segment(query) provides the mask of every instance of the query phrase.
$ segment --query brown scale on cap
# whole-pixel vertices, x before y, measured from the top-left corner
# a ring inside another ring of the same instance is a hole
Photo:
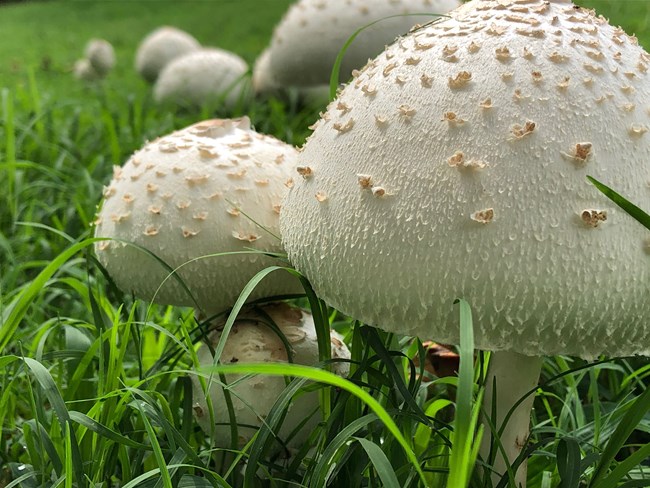
[[[562,90],[566,90],[570,85],[570,80],[572,79],[568,76],[566,76],[556,85],[558,89]]]
[[[297,169],[296,170],[300,176],[301,176],[305,179],[313,177],[314,171],[313,173],[313,169],[309,166],[299,166],[295,168]]]
[[[502,61],[506,61],[512,59],[512,56],[509,48],[505,46],[501,46],[503,47],[496,48],[495,51],[495,56],[498,60]]]
[[[515,139],[521,139],[533,133],[536,128],[536,123],[531,121],[526,121],[523,126],[516,124],[511,127],[511,132]]]
[[[470,82],[472,78],[472,74],[467,71],[460,71],[454,78],[450,77],[448,79],[448,86],[453,89],[456,88],[461,88],[465,86]]]
[[[129,212],[126,212],[118,214],[111,214],[109,219],[113,222],[118,224],[126,221],[130,218],[131,214],[130,210]]]
[[[580,217],[583,223],[590,227],[594,228],[599,227],[601,223],[607,221],[607,210],[585,209],[580,213]]]
[[[321,203],[325,202],[328,198],[326,194],[324,192],[320,191],[315,194],[315,196],[316,200]]]
[[[194,237],[200,233],[200,230],[193,230],[185,226],[182,226],[181,229],[182,234],[184,238],[190,238]]]
[[[459,125],[463,125],[466,121],[462,118],[458,116],[455,112],[450,111],[443,113],[443,117],[442,121],[445,121],[449,123],[449,125],[455,126]]]
[[[399,115],[401,119],[408,122],[416,113],[415,109],[409,106],[404,104],[405,105],[400,105],[398,108]]]
[[[346,122],[344,123],[336,122],[332,124],[333,129],[335,129],[339,134],[343,134],[349,132],[354,126],[355,122],[353,118],[351,118]]]
[[[373,185],[371,175],[365,174],[357,174],[357,180],[359,184],[362,189],[371,189]]]
[[[481,210],[475,212],[470,215],[470,218],[475,221],[482,224],[487,224],[493,222],[495,213],[493,208],[489,208]]]
[[[261,237],[262,236],[252,233],[248,233],[241,231],[233,231],[232,236],[238,240],[252,243],[260,239]]]
[[[143,233],[147,236],[154,236],[158,234],[159,232],[160,227],[158,226],[152,225],[148,225],[145,229]]]
[[[640,137],[644,135],[644,134],[648,132],[648,127],[644,125],[639,125],[635,124],[630,127],[628,132],[631,136],[636,137]]]

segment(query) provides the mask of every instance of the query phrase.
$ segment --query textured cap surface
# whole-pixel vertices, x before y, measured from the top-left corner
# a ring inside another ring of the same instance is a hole
[[[228,337],[221,357],[222,363],[247,362],[288,362],[288,357],[284,343],[272,329],[264,324],[263,315],[250,310],[235,323]],[[285,378],[281,377],[257,375],[231,388],[233,405],[238,424],[238,445],[242,446],[250,440],[286,386]],[[274,303],[259,308],[270,317],[291,344],[293,363],[314,366],[318,361],[317,337],[312,316],[306,312],[283,303]],[[281,439],[286,439],[301,422],[311,416],[310,420],[290,442],[290,446],[300,446],[307,438],[320,419],[318,410],[319,401],[317,392],[298,396],[292,403],[279,434]],[[222,388],[214,383],[210,389],[216,426],[215,435],[215,445],[226,448],[230,443],[230,429],[228,413]],[[210,432],[211,428],[207,402],[202,389],[194,376],[194,407],[196,419],[205,432]],[[349,351],[336,333],[332,331],[332,357],[350,359]],[[202,366],[213,365],[213,358],[208,347],[203,346],[198,351],[199,360]],[[349,363],[341,362],[334,371],[344,377],[349,371]],[[221,334],[217,329],[208,338],[215,347]],[[239,379],[242,375],[227,375],[226,380],[229,385]]]
[[[162,69],[172,60],[179,56],[200,49],[200,43],[191,35],[179,29],[168,26],[164,26],[155,30],[146,36],[139,45],[136,53],[135,66],[139,74],[149,82],[153,83],[157,78]]]
[[[352,70],[365,64],[368,58],[376,55],[397,36],[406,32],[414,25],[431,21],[434,17],[425,15],[401,15],[424,13],[444,14],[460,4],[458,0],[300,0],[291,7],[276,28],[270,46],[270,66],[272,78],[282,85],[328,85],[336,57],[347,40],[359,29],[380,19],[384,20],[364,30],[347,49],[340,71],[342,81],[348,80]]]
[[[160,74],[154,86],[154,97],[159,102],[170,102],[183,106],[200,107],[207,103],[213,103],[222,99],[225,106],[232,107],[239,99],[247,86],[247,82],[244,78],[249,67],[244,60],[235,54],[221,49],[213,48],[206,48],[179,57],[167,64]]]
[[[174,268],[193,259],[210,254],[255,249],[271,252],[281,252],[278,216],[281,201],[287,189],[285,183],[295,166],[296,149],[272,137],[256,133],[250,129],[248,118],[232,120],[212,120],[199,123],[151,142],[132,156],[123,167],[115,167],[113,180],[104,191],[104,199],[97,221],[96,235],[133,243],[150,251]],[[204,258],[183,266],[179,274],[205,312],[220,312],[232,306],[245,285],[259,270],[278,262],[259,253]],[[102,241],[96,245],[97,256],[120,288],[146,300],[152,300],[157,289],[168,273],[156,260],[137,248],[118,241]],[[252,299],[301,292],[299,282],[287,273],[275,272],[262,281],[253,294]],[[177,281],[171,277],[155,297],[157,302],[175,305],[195,305]]]
[[[459,343],[457,310],[451,305],[456,297],[466,298],[473,307],[477,348],[492,350],[509,350],[528,355],[567,354],[589,357],[602,353],[617,355],[650,353],[650,256],[647,230],[610,202],[585,179],[589,173],[643,208],[650,208],[649,57],[634,39],[592,12],[565,1],[503,0],[469,2],[445,19],[403,37],[367,65],[330,106],[299,157],[300,174],[283,207],[281,226],[285,246],[294,265],[309,278],[318,294],[336,308],[370,324],[390,330],[447,343]]]

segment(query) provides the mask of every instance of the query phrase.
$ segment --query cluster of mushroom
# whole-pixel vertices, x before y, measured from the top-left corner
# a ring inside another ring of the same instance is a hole
[[[164,26],[155,30],[145,37],[137,49],[135,62],[136,70],[147,82],[154,83],[154,98],[160,103],[170,103],[187,107],[199,107],[220,102],[228,108],[233,107],[239,99],[247,94],[246,76],[249,68],[246,62],[234,53],[214,47],[204,47],[191,35],[174,27]]]
[[[491,423],[503,431],[498,441],[503,449],[495,454],[490,434],[481,453],[486,461],[494,457],[494,480],[502,478],[527,441],[532,396],[518,405],[507,425],[501,426],[511,406],[537,384],[543,355],[564,354],[590,358],[600,355],[650,354],[650,331],[645,325],[650,315],[650,268],[639,264],[648,259],[645,231],[588,183],[587,173],[610,183],[631,199],[649,208],[650,116],[648,110],[650,56],[632,38],[592,11],[575,6],[568,0],[472,0],[435,22],[416,27],[361,67],[369,52],[405,30],[402,25],[389,33],[369,30],[368,38],[347,54],[341,77],[354,68],[353,79],[328,107],[302,151],[250,130],[247,119],[205,121],[150,143],[116,171],[99,214],[96,235],[114,238],[97,244],[97,255],[120,286],[143,298],[178,305],[195,305],[208,315],[228,310],[250,277],[275,260],[267,254],[242,252],[250,248],[273,253],[286,249],[293,265],[310,280],[318,295],[335,308],[363,322],[395,332],[456,345],[460,334],[453,302],[460,296],[473,305],[476,346],[492,353],[486,385],[486,414],[496,407]],[[325,86],[339,46],[351,35],[352,11],[373,17],[354,26],[369,24],[380,9],[398,5],[400,12],[455,5],[387,0],[364,8],[360,0],[300,0],[276,30],[272,44],[256,64],[254,84],[259,93],[294,84],[311,87]],[[310,363],[316,362],[312,328],[304,312],[273,304],[260,313],[251,308],[232,332],[231,347],[220,361],[239,361],[243,355],[261,353],[266,360],[288,360],[286,348],[277,337],[263,338],[264,322],[270,316],[295,349],[302,339]],[[274,273],[250,297],[254,299],[299,292],[296,281]],[[237,391],[237,414],[257,426],[264,413],[251,414],[251,405],[267,394]],[[328,33],[315,30],[333,18],[346,29],[332,55],[324,53]],[[205,420],[205,390],[196,387],[197,412],[206,430],[214,427]],[[526,486],[525,462],[516,473],[516,485]],[[168,279],[169,270],[142,250],[148,250],[177,271]],[[223,405],[220,388],[209,390],[215,405]],[[347,17],[335,17],[328,8],[346,6]],[[216,437],[228,445],[229,433],[217,427]],[[144,280],[140,268],[148,261],[153,265]],[[217,423],[229,421],[215,411]],[[206,362],[214,360],[204,346]],[[282,34],[281,25],[294,26]]]
[[[105,78],[115,65],[115,54],[113,46],[107,41],[102,39],[91,39],[86,45],[84,53],[84,57],[76,61],[73,68],[74,76],[78,79],[86,81],[93,81]]]
[[[500,430],[510,408],[537,384],[543,355],[565,354],[586,358],[607,355],[650,354],[650,268],[647,264],[647,231],[588,183],[587,174],[604,181],[643,207],[650,208],[650,175],[649,54],[630,36],[593,12],[563,0],[474,0],[451,12],[449,17],[411,31],[365,65],[330,104],[298,158],[300,176],[284,202],[280,221],[283,241],[291,262],[309,279],[318,295],[333,307],[364,322],[392,331],[457,345],[460,331],[453,299],[466,298],[473,307],[476,346],[492,352],[486,386],[486,413],[497,407],[492,423]],[[514,411],[500,438],[503,451],[495,448],[488,434],[481,456],[493,467],[495,480],[500,479],[527,443],[532,395]],[[515,485],[526,486],[525,462],[517,472]]]
[[[137,297],[164,304],[196,307],[202,316],[212,317],[227,312],[235,303],[246,283],[260,270],[281,262],[271,256],[282,250],[278,235],[281,201],[288,190],[285,183],[295,169],[297,149],[272,137],[251,130],[248,118],[230,120],[207,120],[152,141],[131,156],[123,167],[115,167],[113,178],[104,191],[104,199],[97,216],[95,236],[111,238],[96,243],[96,255],[119,287]],[[315,364],[319,358],[314,324],[309,313],[285,304],[272,303],[246,309],[238,319],[228,337],[221,361],[273,362],[286,361],[290,357],[303,364]],[[284,379],[261,378],[240,385],[231,391],[240,429],[239,445],[245,444],[252,435],[251,425],[259,427],[284,387]],[[230,446],[229,430],[218,426],[229,421],[222,390],[213,380],[204,391],[195,377],[196,415],[209,434],[214,426],[206,422],[209,417],[216,421],[215,446]],[[301,293],[300,282],[287,272],[276,272],[264,279],[248,298],[253,301]],[[298,406],[290,407],[304,413],[318,410],[318,395],[302,395]],[[339,337],[332,334],[332,357],[349,358],[347,350]],[[214,362],[208,344],[199,348],[199,357],[204,367]],[[293,431],[306,416],[289,416],[281,433]],[[287,340],[291,351],[269,325],[270,319]],[[214,324],[215,331],[208,336],[211,341],[218,341],[221,335],[218,324]],[[306,426],[293,442],[305,440],[310,428]],[[208,393],[212,397],[213,415],[206,410]],[[237,378],[228,376],[229,383]]]

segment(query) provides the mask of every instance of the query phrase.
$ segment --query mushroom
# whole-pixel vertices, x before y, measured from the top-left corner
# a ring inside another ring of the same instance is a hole
[[[108,41],[101,39],[91,39],[88,43],[85,49],[85,57],[96,74],[101,78],[105,77],[115,65],[115,53],[112,45]]]
[[[270,96],[277,97],[281,97],[287,93],[287,88],[273,79],[270,68],[270,52],[267,48],[258,57],[254,64],[252,76],[252,88],[256,96],[266,97]],[[310,105],[325,105],[329,100],[329,85],[323,84],[314,86],[300,87],[295,87],[299,99],[304,103]]]
[[[491,419],[499,430],[513,403],[537,384],[543,356],[562,354],[591,358],[601,355],[650,354],[650,269],[644,249],[646,231],[587,182],[586,174],[612,183],[625,197],[650,207],[647,184],[650,179],[647,101],[650,97],[647,69],[650,56],[635,40],[592,11],[575,6],[567,0],[470,1],[443,19],[403,36],[370,62],[331,104],[300,154],[298,166],[310,165],[311,177],[297,178],[282,207],[281,232],[290,260],[311,282],[318,295],[343,313],[387,330],[457,345],[460,333],[452,300],[462,296],[473,305],[476,346],[491,353],[484,412],[491,412],[491,398],[496,398],[496,417]],[[517,408],[500,438],[507,456],[495,455],[495,479],[502,476],[527,442],[531,396]],[[525,462],[516,473],[516,485],[526,485]],[[313,199],[317,191],[329,195],[326,206]],[[482,456],[488,460],[490,429]]]
[[[269,317],[291,346],[291,360],[298,364],[313,365],[318,362],[318,347],[316,333],[312,316],[306,312],[283,303],[273,303],[248,311],[238,318],[230,332],[221,356],[221,363],[250,362],[289,362],[289,356],[284,342],[272,328],[265,324]],[[243,375],[229,374],[225,378],[228,385],[238,429],[237,446],[242,447],[248,442],[263,423],[272,407],[286,386],[285,378],[281,377],[258,376],[242,381],[238,381]],[[230,419],[222,387],[213,378],[208,389],[212,407],[212,423],[205,391],[201,385],[197,376],[193,376],[193,403],[195,415],[200,426],[208,434],[213,434],[215,447],[228,448],[231,444]],[[282,442],[287,441],[287,447],[301,447],[320,420],[317,414],[319,400],[316,391],[296,397],[290,405],[287,415],[277,435]],[[350,359],[349,351],[336,332],[331,332],[332,358]],[[204,345],[198,349],[198,359],[202,366],[212,366],[213,358],[209,348]],[[332,362],[333,371],[342,376],[348,376],[349,362]],[[215,346],[221,338],[221,327],[216,327],[209,335],[208,342]]]
[[[226,107],[233,107],[242,96],[246,95],[247,87],[246,75],[248,67],[245,61],[233,53],[218,48],[205,48],[179,57],[170,62],[161,72],[154,86],[154,96],[157,102],[168,102],[187,107],[200,107],[206,104],[222,101]]]
[[[368,59],[381,51],[385,44],[393,41],[396,36],[407,31],[415,24],[429,22],[435,17],[423,15],[407,15],[424,12],[444,14],[460,4],[458,0],[406,0],[398,2],[387,0],[301,0],[292,5],[275,29],[269,48],[270,64],[269,68],[270,78],[281,86],[308,86],[329,85],[330,75],[338,54],[350,37],[360,28],[367,26],[347,49],[340,69],[341,81],[347,80],[353,69],[360,68]],[[381,19],[385,19],[375,25],[370,24]]]
[[[162,26],[153,31],[144,38],[138,47],[135,60],[135,67],[138,73],[147,81],[151,83],[155,82],[159,74],[168,63],[177,57],[200,49],[200,43],[191,35],[179,29],[169,26]]]
[[[99,242],[95,249],[98,258],[120,288],[148,301],[181,306],[197,306],[209,316],[231,308],[247,282],[260,270],[281,262],[261,252],[283,252],[278,235],[280,203],[287,189],[284,183],[295,171],[296,149],[272,137],[251,130],[248,118],[231,120],[210,120],[198,123],[148,143],[132,155],[123,167],[115,167],[113,179],[104,191],[104,198],[96,223],[95,236],[114,239]],[[261,281],[250,296],[251,300],[301,292],[300,284],[286,272],[274,272]],[[169,271],[158,260],[176,270],[176,276],[168,277]],[[218,253],[238,253],[224,256]]]
[[[85,58],[83,58],[76,61],[73,68],[73,73],[75,77],[80,80],[87,81],[93,81],[99,78],[98,74],[92,67],[89,60]]]

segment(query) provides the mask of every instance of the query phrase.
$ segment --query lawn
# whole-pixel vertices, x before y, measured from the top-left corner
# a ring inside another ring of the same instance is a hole
[[[266,428],[246,448],[227,453],[214,448],[195,420],[189,372],[194,367],[192,350],[204,331],[191,309],[148,305],[118,291],[106,277],[92,254],[92,221],[111,172],[145,142],[202,119],[248,115],[257,130],[301,146],[323,107],[300,105],[296,97],[246,102],[231,111],[170,111],[154,104],[149,86],[133,70],[135,47],[145,34],[165,23],[191,32],[203,44],[232,50],[253,64],[291,0],[67,1],[0,3],[0,426],[0,488],[11,486],[315,486],[445,486],[454,450],[463,442],[451,433],[468,430],[479,387],[472,386],[481,369],[483,355],[464,352],[461,361],[470,366],[461,371],[461,378],[432,376],[413,358],[424,355],[421,342],[363,326],[333,311],[318,325],[338,330],[351,348],[355,374],[349,383],[315,370],[295,371],[317,379],[326,419],[314,429],[308,444],[284,460]],[[596,363],[568,357],[545,358],[540,389],[536,394],[529,464],[529,488],[650,487],[650,364],[646,358],[601,358]],[[72,67],[90,37],[106,38],[116,47],[117,67],[101,84],[85,84],[72,78]],[[594,0],[583,2],[639,38],[640,43],[650,50],[650,2]],[[480,463],[467,483],[473,487],[491,486]],[[268,427],[281,420],[284,407],[280,401]],[[321,305],[313,298],[298,300],[304,307]],[[454,417],[454,402],[466,417]]]

